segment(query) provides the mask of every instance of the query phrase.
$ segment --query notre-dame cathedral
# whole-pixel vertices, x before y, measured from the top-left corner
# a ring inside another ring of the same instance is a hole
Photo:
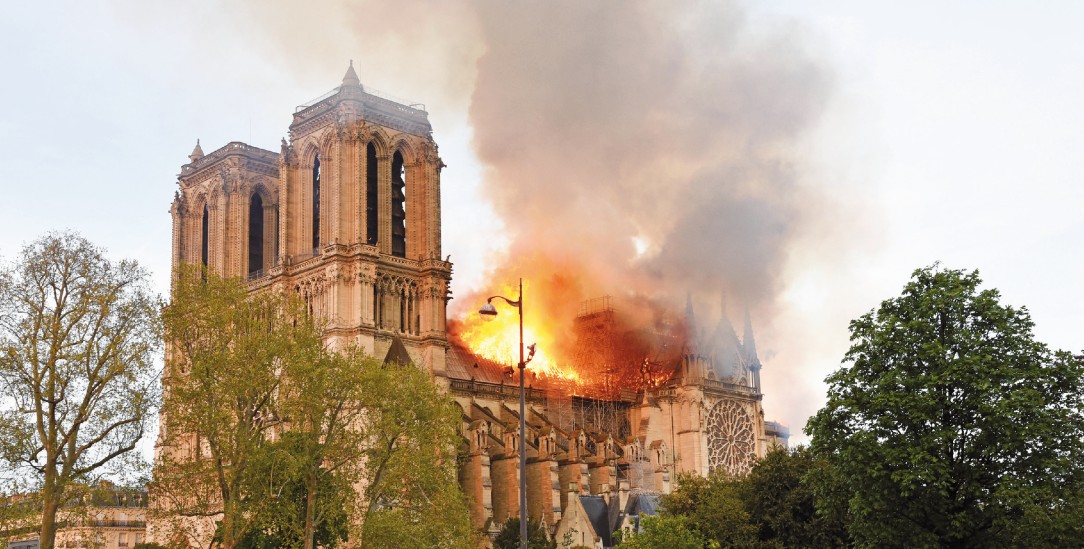
[[[354,343],[377,357],[402,354],[454,397],[464,413],[458,474],[476,527],[494,535],[506,518],[519,515],[518,447],[526,444],[528,515],[543,522],[559,540],[571,535],[577,545],[608,547],[612,531],[635,526],[639,513],[653,514],[658,495],[672,490],[677,472],[708,473],[719,468],[740,475],[773,444],[786,444],[786,428],[765,420],[761,404],[760,367],[748,319],[741,339],[724,314],[714,330],[652,331],[648,348],[655,379],[636,388],[592,397],[574,395],[558,384],[536,379],[528,392],[527,433],[519,433],[518,388],[504,365],[478,357],[448,337],[446,312],[452,269],[441,250],[441,162],[424,106],[399,104],[363,86],[351,65],[338,88],[296,109],[288,136],[277,153],[234,141],[206,155],[198,143],[178,176],[179,187],[171,209],[173,265],[200,264],[221,275],[243,277],[251,290],[294,292],[327,324],[326,339],[333,349]],[[620,313],[605,299],[586,305],[575,322],[583,345],[602,348]],[[689,311],[686,325],[695,324]]]

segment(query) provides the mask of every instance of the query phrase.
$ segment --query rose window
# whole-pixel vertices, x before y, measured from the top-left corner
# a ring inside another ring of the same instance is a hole
[[[738,402],[724,399],[713,406],[707,417],[707,435],[709,459],[709,470],[721,469],[732,475],[739,475],[748,472],[755,454],[755,437],[752,419],[749,410]]]

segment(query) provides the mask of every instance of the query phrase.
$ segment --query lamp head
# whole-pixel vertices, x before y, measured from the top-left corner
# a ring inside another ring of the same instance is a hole
[[[494,319],[497,314],[497,310],[492,304],[487,302],[478,311],[481,316],[483,320],[490,321]]]

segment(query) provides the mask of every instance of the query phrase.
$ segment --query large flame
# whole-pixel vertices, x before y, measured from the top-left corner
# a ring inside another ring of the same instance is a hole
[[[476,312],[467,315],[461,319],[455,334],[470,350],[479,356],[505,364],[513,365],[518,364],[520,356],[519,322],[520,316],[514,307],[499,299],[493,299],[492,303],[497,309],[498,315],[484,317]],[[542,309],[536,309],[532,315],[529,301],[524,300],[523,349],[525,359],[529,352],[528,346],[535,345],[535,353],[527,369],[540,377],[558,378],[575,382],[580,378],[571,367],[562,368],[557,358],[558,343],[563,329],[560,324],[547,317]],[[513,300],[518,299],[518,287],[505,286],[499,294]]]
[[[666,382],[672,376],[674,351],[684,334],[684,326],[675,320],[675,311],[659,301],[647,298],[609,297],[583,300],[582,288],[567,276],[545,278],[532,284],[525,280],[523,346],[537,345],[534,358],[528,365],[528,372],[552,390],[595,398],[612,398],[621,394],[656,387]],[[519,317],[516,308],[495,297],[491,302],[499,313],[495,316],[484,316],[474,311],[462,315],[449,327],[450,336],[478,356],[511,366],[519,363]],[[515,300],[520,297],[516,285],[494,285],[489,295],[475,294],[467,298],[471,303],[485,304],[485,298],[497,294]]]

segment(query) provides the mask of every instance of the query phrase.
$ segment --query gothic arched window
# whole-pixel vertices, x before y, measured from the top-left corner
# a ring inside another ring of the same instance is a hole
[[[377,204],[378,199],[377,166],[377,159],[375,147],[372,142],[367,145],[366,160],[366,184],[365,188],[366,198],[366,243],[370,245],[377,245],[378,237]]]
[[[259,194],[254,192],[250,199],[248,237],[248,271],[250,275],[256,273],[264,268],[263,262],[264,240],[264,211],[262,199]]]
[[[406,257],[406,212],[405,208],[406,200],[405,169],[402,154],[398,151],[393,154],[391,169],[392,175],[392,197],[391,212],[392,226],[391,230],[392,236],[392,256]]]
[[[314,157],[312,172],[312,245],[314,255],[318,253],[318,249],[320,246],[320,194],[321,174],[319,154]]]
[[[209,252],[209,212],[207,207],[205,204],[203,211],[201,233],[201,263],[204,269],[208,268]]]

